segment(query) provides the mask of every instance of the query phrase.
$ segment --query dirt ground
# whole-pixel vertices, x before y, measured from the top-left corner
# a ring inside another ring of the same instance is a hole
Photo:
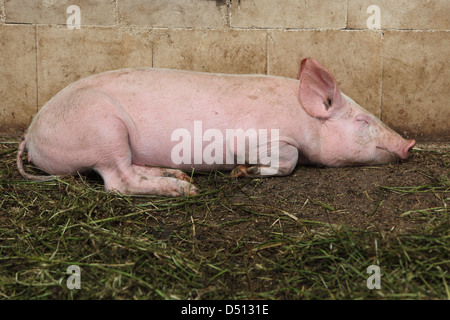
[[[254,179],[234,179],[226,172],[213,172],[194,175],[194,182],[201,192],[197,197],[169,198],[150,196],[124,196],[103,192],[103,182],[99,176],[64,177],[56,181],[37,183],[26,181],[19,175],[14,161],[19,139],[0,138],[0,228],[2,232],[2,262],[0,272],[6,279],[0,287],[0,294],[11,299],[44,297],[54,299],[66,298],[69,293],[76,299],[161,299],[298,299],[349,298],[353,299],[392,298],[448,298],[447,272],[444,266],[448,264],[448,209],[450,186],[450,144],[417,144],[408,160],[381,166],[326,168],[314,166],[298,166],[291,176]],[[84,269],[84,290],[68,293],[61,270],[76,262]],[[383,290],[375,293],[367,289],[365,269],[375,262],[383,267]],[[26,164],[26,172],[40,174],[32,165]]]
[[[232,179],[231,183],[225,185],[226,190],[222,192],[223,196],[233,198],[233,203],[241,205],[244,211],[251,210],[263,213],[277,212],[299,220],[317,221],[327,223],[362,228],[374,231],[395,231],[403,233],[420,227],[422,221],[415,219],[404,219],[405,215],[413,218],[417,211],[439,207],[448,202],[448,193],[440,193],[439,191],[449,187],[450,145],[443,143],[423,143],[418,145],[407,160],[383,166],[328,168],[312,166],[299,166],[289,177],[276,177],[250,180]],[[198,176],[195,180],[200,189],[206,178]],[[441,185],[431,193],[432,185]],[[226,215],[227,209],[217,209]]]
[[[449,188],[450,142],[423,142],[416,145],[408,160],[381,166],[330,168],[311,166],[298,166],[291,175],[286,177],[272,177],[257,179],[232,179],[227,172],[204,174],[194,176],[194,182],[202,192],[220,188],[219,198],[227,198],[225,202],[241,207],[243,211],[256,211],[260,214],[277,212],[297,220],[307,220],[368,229],[404,232],[418,227],[420,221],[413,219],[404,219],[404,215],[413,216],[416,211],[439,207],[448,202],[448,193],[439,191]],[[223,215],[225,220],[228,210],[219,204],[214,209],[214,216]],[[102,183],[99,176],[88,176],[88,181]],[[21,179],[19,172],[13,172],[11,176]],[[439,186],[433,190],[433,185]]]
[[[421,217],[433,208],[446,208],[450,183],[450,144],[443,142],[434,143],[424,142],[417,145],[412,151],[408,160],[381,166],[331,168],[312,166],[298,166],[291,175],[286,177],[268,177],[257,179],[231,178],[228,172],[212,172],[208,174],[198,174],[194,176],[194,183],[199,188],[201,193],[218,191],[213,205],[209,207],[217,221],[224,221],[237,219],[227,215],[235,214],[236,207],[244,213],[255,213],[261,215],[260,228],[269,227],[264,225],[264,214],[275,214],[284,215],[296,221],[315,221],[327,224],[343,225],[373,231],[395,231],[401,233],[413,230],[418,231],[422,223],[421,219],[405,219],[405,215],[410,218],[419,213]],[[94,175],[87,175],[87,182],[102,184],[101,177]],[[12,178],[23,179],[17,172],[12,172]],[[227,209],[227,204],[232,206],[233,210]],[[243,228],[244,235],[249,231]]]

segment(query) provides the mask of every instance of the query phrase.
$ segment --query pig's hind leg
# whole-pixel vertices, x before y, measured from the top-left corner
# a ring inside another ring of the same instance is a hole
[[[140,194],[170,196],[175,197],[193,195],[197,194],[197,189],[190,181],[189,177],[185,174],[178,170],[136,166],[132,162],[132,153],[130,148],[129,129],[122,120],[117,116],[113,115],[108,117],[108,122],[96,130],[95,135],[97,142],[95,152],[99,160],[92,168],[102,176],[107,191],[118,192],[125,194]]]
[[[105,189],[114,192],[119,192],[123,194],[131,194],[135,195],[139,194],[156,195],[175,197],[191,195],[197,195],[197,190],[195,186],[189,182],[175,178],[169,177],[163,177],[144,175],[138,174],[132,167],[127,170],[118,174],[117,172],[105,172],[99,173],[103,176],[105,183]]]
[[[139,194],[158,195],[175,197],[182,196],[193,195],[197,194],[197,190],[195,186],[191,184],[190,179],[180,179],[175,176],[166,176],[161,172],[156,172],[150,168],[141,167],[120,161],[122,162],[109,166],[101,167],[96,169],[104,179],[106,191],[119,192],[123,194]]]
[[[165,177],[170,177],[175,178],[189,182],[191,181],[191,180],[190,176],[183,172],[183,171],[175,169],[163,168],[159,167],[143,166],[133,165],[134,168],[136,172],[143,175],[147,175]]]

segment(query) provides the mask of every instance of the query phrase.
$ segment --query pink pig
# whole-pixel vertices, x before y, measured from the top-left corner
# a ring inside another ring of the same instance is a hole
[[[151,194],[169,196],[195,195],[198,191],[183,170],[208,171],[213,169],[232,170],[232,175],[254,177],[265,175],[289,175],[298,163],[331,166],[346,166],[382,164],[406,158],[415,141],[404,139],[340,91],[331,74],[314,59],[308,58],[302,61],[298,80],[264,75],[232,75],[158,69],[126,69],[108,72],[82,79],[68,86],[51,99],[37,114],[20,144],[17,159],[18,171],[26,178],[41,181],[51,179],[55,176],[95,170],[103,177],[106,190],[130,194]],[[52,176],[35,176],[25,173],[21,157],[28,149],[28,160]],[[245,148],[243,152],[238,140],[243,137]],[[273,162],[263,161],[269,154]]]

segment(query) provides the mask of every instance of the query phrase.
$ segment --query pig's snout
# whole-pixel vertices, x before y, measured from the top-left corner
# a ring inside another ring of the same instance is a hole
[[[402,160],[406,160],[408,158],[409,152],[414,146],[416,142],[415,140],[407,140],[405,145],[402,151],[399,155]]]
[[[406,140],[402,139],[397,143],[387,143],[386,145],[378,146],[376,148],[381,149],[391,154],[391,157],[393,161],[395,158],[405,160],[407,159],[409,155],[409,151],[412,149],[415,144],[415,140]]]
[[[377,146],[377,150],[384,150],[380,155],[380,157],[383,153],[383,157],[378,158],[381,160],[379,163],[386,163],[394,161],[399,159],[404,160],[408,159],[409,151],[413,148],[416,143],[416,140],[406,140],[400,137],[398,139],[387,141]]]

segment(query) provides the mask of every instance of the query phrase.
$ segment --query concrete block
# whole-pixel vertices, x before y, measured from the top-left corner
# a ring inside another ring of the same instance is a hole
[[[380,0],[376,1],[370,0],[348,0],[348,28],[368,28],[367,23],[368,19],[376,13],[372,8],[367,14],[369,6],[376,5],[379,9],[380,25],[381,29],[413,29],[436,30],[446,30],[450,29],[450,21],[449,17],[450,9],[450,1],[446,0],[399,0],[395,1],[389,0]]]
[[[38,102],[39,108],[59,91],[69,84],[81,78],[109,70],[131,67],[152,67],[152,42],[147,32],[135,33],[120,29],[112,28],[83,28],[79,30],[70,30],[65,27],[38,26],[37,32],[38,46],[38,78],[39,82],[38,93]]]
[[[0,95],[1,99],[0,110],[0,132],[4,133],[16,128],[24,129],[28,124],[37,110],[37,93],[36,70],[36,44],[35,40],[36,30],[36,26],[24,25],[0,25]]]
[[[5,19],[4,4],[4,0],[0,0],[0,24],[4,24],[5,23]]]
[[[131,1],[119,1],[119,18],[120,22],[130,25],[148,26],[155,27],[179,27],[210,28],[220,28],[226,26],[228,13],[226,1],[196,0],[154,0],[150,1],[146,0],[135,0]]]
[[[449,64],[450,48],[450,33],[444,31],[440,32],[422,31],[411,32],[403,31],[386,31],[383,47],[383,100],[382,104],[383,120],[390,125],[406,135],[421,139],[444,140],[450,138],[450,109],[449,105],[450,95],[450,68]]]
[[[268,74],[297,78],[302,58],[311,57],[320,62],[334,77],[342,91],[353,99],[363,107],[377,116],[380,117],[381,71],[381,53],[382,37],[381,33],[370,31],[340,31],[330,30],[326,31],[301,30],[297,31],[270,31],[268,45]]]
[[[67,12],[68,7],[72,5],[78,6],[80,10],[81,27],[88,25],[113,25],[115,22],[115,16],[114,12],[115,8],[114,0],[46,0],[42,1],[30,0],[5,0],[6,23],[23,23],[46,24],[66,24],[68,19],[74,12],[72,11]]]
[[[192,70],[210,72],[233,73],[245,74],[246,73],[255,73],[266,74],[266,32],[254,30],[250,31],[242,30],[223,31],[201,30],[155,30],[154,47],[154,67],[159,67]]]
[[[280,0],[276,1],[270,0],[242,0],[240,1],[232,1],[231,12],[231,26],[245,28],[330,28],[334,29],[339,28],[345,28],[346,18],[346,0],[327,1],[323,0],[307,0],[303,1],[293,0]]]

